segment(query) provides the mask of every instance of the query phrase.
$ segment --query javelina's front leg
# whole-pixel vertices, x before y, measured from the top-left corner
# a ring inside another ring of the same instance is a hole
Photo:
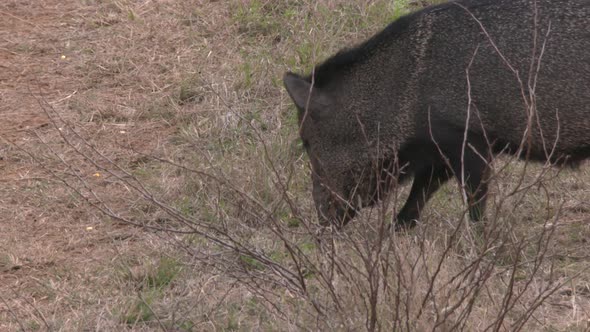
[[[397,222],[396,228],[401,229],[403,228],[408,229],[414,227],[422,209],[433,193],[437,191],[441,185],[445,183],[450,177],[451,172],[448,171],[447,167],[440,165],[430,165],[415,173],[413,183],[407,200],[397,217],[396,224]]]
[[[489,167],[489,158],[485,154],[477,153],[473,150],[477,145],[481,147],[475,151],[486,151],[484,146],[473,143],[464,150],[463,157],[459,154],[449,158],[456,177],[466,192],[469,206],[469,214],[472,221],[479,221],[483,219],[485,210],[485,206],[488,190],[488,184],[490,168]]]

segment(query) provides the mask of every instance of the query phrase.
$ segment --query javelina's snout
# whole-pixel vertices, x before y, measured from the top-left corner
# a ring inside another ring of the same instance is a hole
[[[316,203],[316,206],[320,225],[324,226],[328,226],[333,225],[339,229],[347,224],[356,214],[356,210],[353,208],[346,205],[335,203],[334,201],[330,201],[325,203]]]
[[[341,197],[333,192],[321,183],[314,182],[313,189],[313,196],[317,211],[320,225],[325,226],[333,225],[339,229],[348,223],[356,214],[356,210],[350,203],[346,201],[344,197]]]

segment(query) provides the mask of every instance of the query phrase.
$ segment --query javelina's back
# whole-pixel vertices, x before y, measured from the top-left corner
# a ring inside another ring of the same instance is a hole
[[[367,124],[389,124],[394,127],[388,132],[398,132],[394,140],[401,143],[408,137],[425,130],[424,124],[440,121],[456,124],[458,130],[464,129],[469,99],[474,107],[470,109],[480,115],[469,129],[475,131],[483,123],[487,133],[506,144],[517,145],[521,142],[527,124],[530,106],[534,103],[545,143],[550,146],[555,142],[559,130],[558,149],[565,154],[571,154],[590,143],[590,55],[590,0],[475,0],[454,2],[420,12],[402,22],[396,22],[359,48],[352,51],[358,60],[336,70],[331,66],[336,60],[354,56],[344,53],[326,62],[328,69],[319,67],[317,77],[321,81],[322,70],[338,80],[343,94],[353,99],[362,95],[366,101],[346,100],[350,104],[358,104],[357,111],[363,114]],[[533,132],[533,154],[540,158],[545,156],[540,130],[537,126]],[[432,118],[426,119],[429,111]]]
[[[420,109],[430,108],[431,113],[442,119],[464,127],[469,97],[473,107],[474,121],[470,130],[477,131],[482,122],[489,136],[512,145],[519,144],[523,138],[531,110],[538,113],[532,119],[534,123],[532,151],[537,158],[543,159],[547,153],[542,146],[552,146],[557,139],[558,151],[575,159],[576,152],[590,146],[590,0],[553,1],[549,0],[503,0],[499,1],[470,1],[456,9],[435,11],[423,18],[423,25],[428,26],[431,35],[424,38],[426,43],[423,60],[424,67],[417,84]],[[424,113],[416,114],[421,122],[424,118]]]

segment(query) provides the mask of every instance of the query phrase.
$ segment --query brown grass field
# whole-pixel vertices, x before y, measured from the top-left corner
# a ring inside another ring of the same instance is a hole
[[[341,233],[319,227],[312,202],[307,158],[298,140],[296,113],[280,81],[285,71],[303,72],[339,49],[365,39],[401,15],[433,1],[271,0],[4,0],[0,2],[0,331],[268,331],[318,330],[453,331],[590,331],[590,171],[585,164],[578,170],[563,170],[500,158],[493,163],[496,174],[485,225],[469,225],[456,183],[449,183],[432,199],[421,226],[408,232],[387,235],[383,228],[408,189],[401,187],[392,200],[362,214]]]

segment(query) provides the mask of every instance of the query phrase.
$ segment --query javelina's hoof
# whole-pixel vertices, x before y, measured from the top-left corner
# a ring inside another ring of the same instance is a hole
[[[417,221],[416,219],[404,220],[398,219],[391,225],[393,225],[396,232],[412,230],[411,229],[417,226]]]

